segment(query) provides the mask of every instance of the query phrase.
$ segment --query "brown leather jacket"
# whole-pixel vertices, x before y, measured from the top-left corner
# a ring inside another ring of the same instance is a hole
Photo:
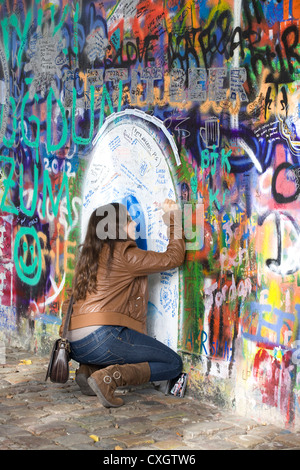
[[[164,213],[163,220],[168,226],[168,233],[169,243],[165,252],[146,251],[138,248],[136,242],[131,240],[116,242],[114,253],[109,273],[106,268],[106,263],[109,247],[105,245],[100,255],[97,278],[96,293],[87,294],[86,298],[74,303],[69,330],[95,325],[115,325],[128,327],[146,334],[146,322],[148,298],[148,280],[147,275],[168,270],[182,265],[185,257],[185,244],[181,221],[181,215],[177,217],[176,213]],[[62,309],[62,313],[66,314],[68,303],[68,298]],[[60,331],[62,331],[63,322]]]

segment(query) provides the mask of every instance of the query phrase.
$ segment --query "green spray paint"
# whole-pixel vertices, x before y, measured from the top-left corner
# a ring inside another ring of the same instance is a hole
[[[15,182],[13,179],[14,172],[15,168],[15,163],[13,159],[12,158],[0,155],[0,162],[3,161],[11,165],[9,175],[3,180],[4,190],[3,194],[1,199],[0,208],[3,212],[6,212],[11,213],[16,215],[19,213],[18,212],[17,208],[13,205],[7,205],[6,202],[7,197],[10,189],[14,187],[15,186]]]
[[[200,352],[201,338],[199,338],[199,332],[204,322],[204,313],[205,309],[204,304],[204,276],[202,264],[196,260],[188,260],[183,267],[184,297],[183,318],[181,322],[183,326],[182,331],[180,331],[181,338],[180,338],[181,349],[187,351],[197,354],[201,353]],[[189,342],[190,344],[190,348],[186,347]]]
[[[37,203],[38,191],[38,170],[37,165],[34,165],[34,182],[33,195],[31,205],[31,209],[27,209],[24,204],[23,194],[24,188],[24,171],[23,164],[21,164],[20,167],[20,208],[23,213],[30,217],[32,217],[34,214],[36,207]]]
[[[59,205],[64,189],[65,189],[65,194],[67,203],[68,215],[69,224],[72,225],[72,215],[71,210],[69,190],[68,177],[64,171],[62,182],[57,196],[55,202],[52,191],[51,179],[48,170],[45,170],[44,173],[43,197],[42,208],[42,214],[44,218],[46,214],[46,208],[47,192],[48,192],[53,211],[54,216],[57,217],[58,213]]]
[[[26,134],[25,123],[25,111],[26,103],[29,98],[29,92],[27,92],[24,97],[22,101],[21,110],[21,116],[20,120],[21,122],[21,126],[22,136],[24,140],[24,143],[30,147],[34,148],[38,148],[38,147],[40,143],[40,121],[36,116],[32,115],[28,117],[28,121],[31,122],[35,122],[37,127],[36,136],[35,140],[33,141],[29,140]],[[39,96],[35,95],[35,100],[38,101],[38,97]]]
[[[61,113],[62,119],[62,133],[60,141],[54,145],[51,142],[51,135],[52,109],[53,104],[52,103],[52,96],[55,96],[54,91],[51,86],[47,99],[47,148],[48,152],[54,152],[64,146],[67,140],[68,134],[68,124],[63,105],[59,99],[55,99],[58,105]]]
[[[94,104],[95,88],[93,85],[90,87],[91,93],[91,107],[90,114],[91,112],[89,137],[88,138],[84,138],[79,136],[77,136],[75,126],[75,120],[76,100],[76,90],[73,86],[73,93],[72,114],[72,137],[75,143],[83,145],[88,145],[91,141],[93,136],[94,126]]]

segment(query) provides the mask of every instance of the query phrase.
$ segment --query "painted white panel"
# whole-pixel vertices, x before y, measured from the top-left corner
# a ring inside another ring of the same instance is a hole
[[[127,205],[130,215],[134,218],[139,215],[140,226],[136,227],[145,235],[145,240],[137,240],[138,246],[142,249],[153,250],[159,252],[165,251],[168,243],[166,226],[162,220],[162,212],[159,208],[166,197],[177,201],[176,189],[173,182],[168,162],[173,158],[178,162],[179,157],[171,137],[158,119],[149,116],[139,111],[130,110],[126,112],[114,114],[105,122],[94,141],[89,167],[85,178],[83,196],[83,206],[81,227],[82,239],[84,238],[87,224],[90,214],[98,207],[111,202],[119,202]],[[178,268],[170,271],[149,276],[148,334],[177,350],[179,297],[179,281]]]

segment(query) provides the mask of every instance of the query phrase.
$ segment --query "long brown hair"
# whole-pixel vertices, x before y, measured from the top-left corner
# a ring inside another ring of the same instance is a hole
[[[116,242],[119,241],[126,241],[128,237],[124,227],[127,222],[127,212],[126,207],[122,204],[116,203],[112,203],[100,207],[93,211],[90,217],[88,224],[84,242],[79,246],[78,259],[75,270],[73,282],[73,290],[74,300],[85,299],[87,294],[95,292],[99,259],[100,253],[105,243],[109,246],[109,254],[107,262],[107,269],[109,270]]]

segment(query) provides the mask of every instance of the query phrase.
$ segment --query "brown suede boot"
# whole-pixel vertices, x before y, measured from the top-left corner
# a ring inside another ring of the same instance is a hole
[[[96,394],[90,387],[87,381],[88,378],[96,371],[104,367],[99,365],[84,364],[80,364],[79,368],[76,370],[75,375],[75,380],[81,391],[84,395],[95,396],[96,396]]]
[[[146,383],[150,380],[150,368],[149,364],[145,362],[145,363],[119,365],[113,365],[97,371],[92,374],[88,379],[88,384],[97,395],[102,404],[106,407],[118,407],[123,405],[124,403],[122,399],[114,396],[114,392],[117,387],[128,385],[138,385]]]

